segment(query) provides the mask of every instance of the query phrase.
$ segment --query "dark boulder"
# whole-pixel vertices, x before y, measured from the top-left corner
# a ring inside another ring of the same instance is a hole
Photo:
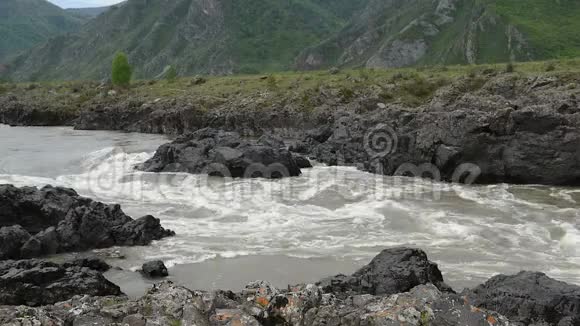
[[[30,187],[17,188],[11,185],[0,185],[0,226],[6,226],[0,229],[0,259],[13,259],[37,257],[43,255],[63,252],[78,251],[116,246],[146,245],[156,240],[175,234],[161,227],[159,220],[151,216],[147,216],[134,220],[123,212],[119,205],[108,205],[79,196],[73,189],[48,186],[41,189]]]
[[[295,155],[295,161],[299,168],[312,168],[312,165],[309,159],[303,156],[297,155]]]
[[[321,280],[318,284],[326,293],[345,294],[359,294],[388,295],[406,292],[419,285],[431,283],[436,286],[440,291],[453,292],[451,288],[444,283],[442,275],[436,264],[428,260],[427,255],[421,249],[403,248],[393,248],[384,250],[369,263],[350,276],[343,275],[339,275]]]
[[[0,260],[9,259],[14,259],[20,257],[21,253],[21,249],[23,245],[27,243],[31,237],[29,233],[19,225],[4,227],[0,228]]]
[[[277,178],[293,176],[297,176],[301,174],[300,170],[293,156],[284,146],[281,140],[271,136],[264,136],[256,143],[244,141],[239,134],[206,128],[181,137],[171,143],[160,146],[153,157],[136,168],[148,172],[185,172],[195,174],[203,174],[226,177],[244,177],[249,178],[254,177]]]
[[[166,267],[162,261],[156,260],[158,261],[153,261],[144,263],[142,266],[141,273],[147,277],[152,278],[159,278],[169,276],[168,271]]]
[[[543,273],[523,271],[517,274],[509,276],[499,275],[493,277],[483,284],[465,293],[467,299],[471,305],[496,311],[504,315],[517,325],[541,324],[554,325],[580,325],[580,286],[573,285],[550,278]]]
[[[83,260],[61,264],[31,259],[33,260],[7,261],[0,261],[0,304],[9,305],[20,305],[35,306],[51,304],[67,300],[76,295],[105,296],[122,294],[120,288],[106,279],[100,272],[108,265],[102,262]],[[95,266],[99,269],[91,269]]]

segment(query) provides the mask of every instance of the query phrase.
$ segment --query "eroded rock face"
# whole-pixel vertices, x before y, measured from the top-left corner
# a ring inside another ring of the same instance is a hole
[[[327,293],[333,293],[343,297],[354,294],[388,295],[406,292],[419,285],[431,283],[435,285],[439,290],[447,292],[453,292],[451,288],[444,283],[442,275],[436,264],[428,260],[427,255],[421,249],[401,248],[385,249],[368,264],[350,276],[342,275],[338,275],[324,279],[317,284]]]
[[[108,205],[79,196],[74,190],[65,188],[48,186],[38,189],[34,187],[24,187],[20,188],[10,185],[0,185],[0,259],[14,259],[38,257],[42,255],[73,251],[78,251],[115,246],[146,245],[153,241],[175,234],[161,227],[159,220],[151,216],[147,216],[134,220],[123,212],[119,205]]]
[[[120,288],[106,279],[101,273],[110,267],[102,261],[85,259],[61,264],[32,259],[34,260],[0,261],[0,304],[7,305],[22,305],[35,306],[51,304],[67,300],[76,295],[104,296],[111,295],[122,295]]]
[[[249,178],[255,177],[276,178],[299,176],[301,172],[292,154],[284,146],[283,141],[275,137],[263,136],[254,144],[243,140],[239,134],[232,132],[225,132],[214,129],[206,128],[181,137],[171,143],[160,146],[152,158],[138,166],[138,169],[149,172],[185,172],[195,174],[240,178],[240,177]]]
[[[566,90],[564,86],[555,89],[556,81],[540,77],[528,80],[513,79],[508,76],[490,79],[480,90],[474,93],[467,92],[457,83],[441,89],[428,105],[414,109],[391,107],[383,111],[360,114],[346,111],[335,113],[331,123],[317,128],[306,134],[303,140],[292,147],[318,161],[332,165],[355,165],[363,170],[384,175],[401,175],[432,178],[443,181],[479,183],[504,183],[560,185],[580,185],[580,109],[575,91]]]
[[[492,278],[485,283],[466,293],[466,297],[470,304],[499,312],[505,315],[518,325],[539,324],[545,323],[549,325],[580,325],[580,287],[555,280],[548,277],[543,273],[523,271],[517,274],[509,276],[503,275],[498,275]]]

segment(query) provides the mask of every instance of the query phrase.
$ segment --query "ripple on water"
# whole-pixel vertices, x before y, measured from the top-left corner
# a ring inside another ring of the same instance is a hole
[[[69,161],[81,166],[82,171],[46,177],[0,171],[0,182],[27,185],[55,184],[74,188],[80,193],[103,201],[120,203],[127,213],[136,217],[152,213],[161,219],[164,226],[174,229],[178,235],[147,247],[123,248],[128,258],[124,264],[135,268],[143,259],[164,259],[169,266],[217,259],[258,255],[283,255],[293,257],[334,257],[338,259],[368,260],[384,247],[410,245],[424,248],[443,269],[451,283],[468,280],[479,281],[497,273],[529,269],[545,271],[555,277],[580,284],[580,226],[579,211],[580,189],[536,186],[495,185],[487,186],[460,186],[403,178],[384,177],[361,172],[353,168],[317,166],[304,171],[304,176],[279,180],[235,180],[183,174],[157,174],[137,172],[132,167],[152,156],[153,145],[148,151],[126,150],[134,140],[118,139],[124,146],[103,146]]]

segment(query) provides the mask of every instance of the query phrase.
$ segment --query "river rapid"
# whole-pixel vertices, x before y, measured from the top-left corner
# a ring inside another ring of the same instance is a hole
[[[108,258],[109,262],[128,271],[110,274],[111,278],[136,292],[143,280],[136,280],[133,272],[146,260],[163,259],[169,267],[173,280],[195,288],[239,288],[251,279],[267,279],[279,284],[314,281],[325,275],[348,273],[365,264],[382,249],[394,246],[414,246],[424,249],[432,260],[438,263],[446,281],[456,289],[475,286],[496,273],[514,273],[522,269],[540,271],[563,281],[580,284],[580,189],[529,185],[457,185],[398,177],[385,177],[362,172],[350,167],[329,167],[317,164],[311,169],[303,169],[303,176],[278,180],[223,179],[189,174],[157,174],[135,171],[133,167],[151,157],[158,146],[168,141],[165,136],[101,131],[80,131],[69,128],[11,127],[0,125],[0,183],[10,183],[19,186],[42,186],[49,184],[74,188],[79,193],[107,203],[120,203],[125,212],[135,218],[148,214],[161,218],[162,226],[175,230],[178,236],[156,242],[147,247],[115,248],[124,258]]]

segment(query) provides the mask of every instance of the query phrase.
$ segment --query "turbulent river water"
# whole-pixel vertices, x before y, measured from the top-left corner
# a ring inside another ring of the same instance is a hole
[[[496,273],[513,273],[523,269],[540,271],[564,281],[580,284],[580,189],[540,186],[499,185],[481,186],[454,185],[417,179],[385,177],[362,172],[350,167],[329,167],[321,165],[303,171],[303,176],[279,180],[255,180],[226,179],[184,174],[154,174],[135,171],[133,166],[152,156],[157,146],[168,141],[165,136],[98,131],[78,131],[67,128],[22,128],[0,126],[0,182],[18,185],[42,186],[48,184],[71,187],[81,194],[109,203],[120,203],[126,213],[134,217],[151,214],[161,219],[163,226],[175,230],[178,236],[155,242],[151,247],[119,248],[125,259],[110,259],[111,263],[127,270],[135,270],[144,260],[163,259],[169,267],[173,280],[198,288],[227,287],[238,288],[252,279],[269,279],[281,284],[315,280],[322,276],[340,273],[350,273],[367,262],[383,248],[403,245],[420,247],[440,266],[446,280],[457,289],[478,284]],[[134,276],[127,273],[110,276],[121,283],[135,283]]]

